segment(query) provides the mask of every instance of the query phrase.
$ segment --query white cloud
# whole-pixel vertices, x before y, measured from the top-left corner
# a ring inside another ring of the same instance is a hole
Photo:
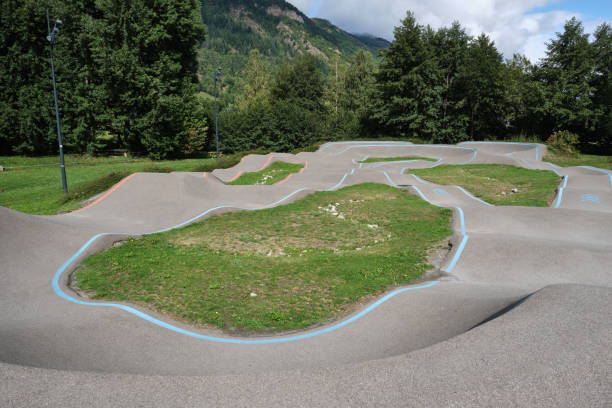
[[[555,32],[561,32],[564,22],[573,16],[581,17],[579,13],[560,10],[536,12],[538,8],[548,6],[547,9],[554,7],[558,0],[473,0],[466,1],[452,0],[387,0],[383,1],[363,0],[287,0],[307,14],[316,13],[313,17],[326,18],[349,32],[358,33],[368,33],[392,40],[394,27],[400,25],[408,10],[414,12],[418,22],[436,28],[449,25],[457,19],[469,33],[476,36],[483,32],[490,36],[504,55],[509,58],[515,53],[525,54],[534,62],[543,56],[546,49],[545,43],[554,37]],[[592,21],[583,21],[586,33],[598,24]]]

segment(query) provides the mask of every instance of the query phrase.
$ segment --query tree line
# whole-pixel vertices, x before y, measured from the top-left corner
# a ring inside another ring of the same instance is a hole
[[[0,144],[0,154],[54,154],[58,149],[55,128],[47,36],[46,9],[51,13],[52,25],[56,18],[63,20],[54,49],[64,140],[69,151],[95,153],[105,135],[111,135],[118,147],[146,152],[153,158],[173,157],[192,147],[193,141],[206,127],[195,96],[197,89],[197,46],[205,37],[205,29],[201,22],[199,3],[194,0],[75,0],[71,1],[5,0],[0,4]]]
[[[347,62],[332,59],[323,70],[311,56],[301,56],[274,71],[257,52],[253,52],[243,72],[241,96],[236,104],[226,108],[221,117],[224,149],[232,151],[259,148],[289,150],[321,140],[334,140],[361,137],[384,137],[413,138],[430,143],[456,143],[469,140],[525,139],[575,144],[585,151],[610,152],[612,145],[612,93],[610,78],[612,63],[612,28],[605,23],[597,27],[591,42],[580,21],[574,18],[566,22],[564,30],[547,43],[546,56],[534,64],[524,56],[516,54],[511,60],[505,60],[493,42],[484,34],[472,38],[458,22],[437,30],[418,24],[413,14],[409,14],[395,30],[395,37],[389,48],[382,51],[379,65],[368,52],[358,52]]]
[[[546,56],[534,65],[522,55],[515,55],[511,61],[504,61],[501,54],[487,36],[483,34],[476,38],[469,36],[459,23],[437,30],[418,24],[410,12],[400,27],[395,29],[395,39],[387,52],[376,78],[377,86],[369,119],[390,134],[401,136],[416,136],[435,142],[454,143],[471,139],[500,138],[519,135],[545,140],[554,132],[567,131],[576,134],[584,148],[609,149],[612,141],[612,94],[610,72],[612,65],[612,31],[610,25],[603,23],[596,29],[591,43],[580,21],[574,18],[567,21],[562,32],[548,42]]]
[[[596,28],[591,40],[578,19],[567,20],[562,32],[548,42],[546,56],[535,64],[519,54],[506,61],[488,36],[471,37],[458,22],[436,30],[418,23],[411,12],[395,30],[393,43],[376,58],[362,49],[348,58],[338,56],[325,61],[308,54],[298,55],[275,68],[256,50],[251,52],[239,78],[234,78],[231,98],[225,98],[227,84],[220,84],[220,150],[230,152],[259,149],[289,151],[324,140],[382,137],[417,138],[423,142],[455,143],[467,140],[502,139],[520,136],[541,141],[563,137],[585,150],[610,151],[612,144],[612,92],[609,73],[612,66],[612,29],[607,22]],[[59,1],[5,0],[0,6],[0,107],[0,154],[52,154],[57,150],[44,16],[46,7],[66,21],[56,44],[58,83],[66,143],[73,151],[94,153],[107,134],[118,146],[134,151],[143,151],[153,158],[178,157],[198,151],[214,151],[213,107],[212,98],[197,100],[197,49],[205,35],[197,0],[76,0],[69,3]]]

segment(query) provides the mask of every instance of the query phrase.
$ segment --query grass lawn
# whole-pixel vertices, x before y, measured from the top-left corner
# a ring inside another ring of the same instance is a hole
[[[569,154],[554,150],[549,147],[543,160],[563,167],[580,166],[590,166],[605,169],[612,170],[612,156],[580,154],[582,153],[574,154]]]
[[[494,205],[544,207],[550,205],[554,197],[560,178],[551,171],[533,170],[507,165],[485,164],[475,164],[471,165],[444,165],[429,169],[412,169],[410,172],[432,183],[443,185],[459,185],[483,200]],[[512,194],[513,188],[519,191]]]
[[[123,244],[87,258],[76,272],[77,285],[93,298],[129,302],[142,305],[199,327],[215,326],[230,332],[274,332],[307,327],[345,314],[353,309],[360,300],[416,279],[428,269],[426,254],[451,234],[451,211],[432,206],[406,191],[379,184],[368,183],[344,188],[333,192],[319,192],[291,204],[263,210],[230,212],[176,230],[129,240]]]
[[[437,159],[427,158],[429,157],[411,156],[408,156],[404,157],[398,157],[376,158],[369,158],[365,160],[360,161],[359,163],[364,163],[385,162],[402,161],[419,160],[430,161],[434,162],[438,160]]]
[[[236,185],[272,185],[284,179],[291,174],[300,171],[304,166],[300,164],[295,164],[283,162],[274,162],[264,169],[256,172],[249,172],[242,174],[239,178],[227,184]]]
[[[156,172],[183,171],[208,171],[220,167],[230,167],[239,162],[241,155],[231,155],[217,161],[213,159],[197,159],[166,161],[154,161],[147,159],[128,159],[121,157],[94,158],[87,156],[66,156],[65,160],[69,195],[63,196],[58,157],[31,158],[10,156],[0,158],[0,165],[5,166],[5,171],[0,172],[0,205],[26,213],[47,215],[70,211],[79,208],[79,202],[103,192],[122,179],[132,173],[141,171]]]

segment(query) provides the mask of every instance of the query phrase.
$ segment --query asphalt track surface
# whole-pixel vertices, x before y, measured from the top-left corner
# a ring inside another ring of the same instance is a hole
[[[31,216],[0,207],[0,407],[77,406],[107,407],[264,406],[503,406],[608,407],[612,405],[612,176],[609,171],[591,168],[562,168],[543,162],[544,145],[501,143],[466,143],[455,146],[433,146],[394,142],[327,143],[316,153],[256,155],[247,157],[236,167],[211,173],[136,174],[125,180],[86,209],[60,216]],[[364,182],[380,182],[407,189],[433,204],[454,209],[453,250],[442,264],[443,277],[396,290],[340,321],[303,331],[275,337],[232,338],[218,331],[197,330],[133,305],[111,304],[82,299],[67,287],[68,276],[82,258],[131,235],[160,231],[234,209],[254,209],[291,202],[315,191],[330,190]],[[555,199],[550,208],[495,207],[472,196],[460,187],[434,185],[410,174],[410,169],[463,163],[500,163],[551,171],[563,176]],[[256,171],[278,160],[305,164],[305,170],[273,186],[231,186],[224,184],[242,172]],[[359,164],[366,157],[395,157],[404,155],[433,157],[438,160]]]

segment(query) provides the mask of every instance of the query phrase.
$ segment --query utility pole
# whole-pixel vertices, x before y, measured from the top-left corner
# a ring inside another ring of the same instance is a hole
[[[216,158],[218,161],[220,156],[219,149],[218,125],[218,118],[217,95],[217,81],[219,80],[221,73],[221,68],[220,68],[215,72],[214,77],[214,94],[215,116],[215,122],[216,144]]]
[[[60,161],[61,173],[63,190],[64,194],[68,194],[67,186],[63,147],[61,132],[60,116],[59,112],[56,79],[54,65],[53,49],[55,42],[55,38],[59,30],[58,26],[62,25],[62,21],[58,19],[55,22],[53,30],[51,32],[50,25],[49,14],[47,8],[47,16],[48,34],[47,39],[50,44],[51,65],[55,107],[57,128],[58,141],[59,145]]]

